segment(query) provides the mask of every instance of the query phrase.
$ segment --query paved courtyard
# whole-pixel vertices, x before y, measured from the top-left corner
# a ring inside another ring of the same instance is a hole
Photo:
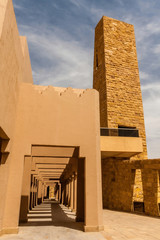
[[[28,213],[28,224],[22,224],[19,229],[19,234],[13,235],[5,235],[0,238],[2,240],[67,240],[124,240],[128,239],[137,240],[160,240],[160,219],[139,215],[108,210],[103,211],[104,215],[104,219],[105,231],[101,233],[83,233],[83,224],[75,222],[75,214],[66,207],[56,202],[46,202],[38,206]]]
[[[105,231],[103,234],[108,240],[125,240],[129,239],[134,240],[160,240],[160,218],[156,218],[140,215],[109,210],[105,210],[103,211],[104,215],[104,219]]]
[[[75,214],[70,210],[66,207],[54,201],[50,202],[46,200],[43,204],[36,206],[33,210],[29,212],[28,217],[28,224],[22,224],[19,228],[19,234],[9,235],[3,235],[0,240],[31,240],[105,240],[101,233],[83,233],[83,224],[81,223],[75,222]]]

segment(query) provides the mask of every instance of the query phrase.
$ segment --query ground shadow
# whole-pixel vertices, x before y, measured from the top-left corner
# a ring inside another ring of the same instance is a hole
[[[63,205],[58,202],[54,200],[45,200],[44,203],[41,204],[37,206],[29,212],[28,217],[28,222],[26,223],[20,223],[20,226],[26,227],[29,226],[51,226],[64,227],[73,229],[81,231],[83,231],[83,227],[84,223],[82,222],[76,222],[76,217],[74,213],[69,209]]]

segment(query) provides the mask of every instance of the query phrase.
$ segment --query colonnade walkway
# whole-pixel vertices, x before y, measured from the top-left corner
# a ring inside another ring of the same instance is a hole
[[[75,225],[75,227],[81,227],[81,224],[76,225],[78,224],[74,221],[76,217],[74,212],[73,212],[65,206],[61,204],[58,203],[60,202],[53,200],[45,200],[42,204],[35,206],[33,209],[29,211],[28,216],[28,223],[22,223],[19,225],[24,226],[39,226],[54,225],[58,226],[67,225]]]
[[[76,215],[69,209],[63,205],[56,201],[45,201],[42,204],[37,206],[30,211],[28,215],[28,223],[22,224],[19,228],[19,233],[12,235],[5,235],[0,238],[0,240],[53,240],[114,240],[160,240],[160,218],[151,217],[129,213],[115,211],[109,210],[103,210],[104,220],[104,231],[100,233],[87,233],[83,232],[83,224],[75,221]]]
[[[50,201],[51,200],[45,200],[42,204],[38,205],[31,210],[28,214],[28,222],[26,223],[20,224],[19,230],[18,234],[5,235],[0,238],[0,240],[105,240],[101,233],[87,233],[83,232],[83,223],[76,222],[76,216],[74,212],[73,212],[65,206],[54,200]]]

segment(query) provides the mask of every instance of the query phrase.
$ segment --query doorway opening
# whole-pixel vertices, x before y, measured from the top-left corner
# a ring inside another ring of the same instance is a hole
[[[32,156],[25,156],[24,163],[24,168],[22,192],[21,200],[20,215],[19,221],[21,225],[29,226],[38,225],[67,225],[69,227],[75,223],[74,227],[77,226],[82,228],[83,224],[77,225],[78,222],[83,223],[85,218],[84,213],[84,168],[85,158],[79,158],[79,151],[78,147],[51,146],[39,145],[32,145]],[[24,195],[28,195],[28,203],[23,201]]]

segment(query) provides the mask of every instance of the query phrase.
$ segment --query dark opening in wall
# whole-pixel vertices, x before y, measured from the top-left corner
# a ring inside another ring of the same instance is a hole
[[[141,202],[135,201],[134,200],[133,205],[134,212],[143,213],[145,212],[145,209],[144,202]]]
[[[100,135],[103,136],[114,136],[129,137],[139,137],[139,133],[138,129],[134,128],[123,127],[119,127],[117,128],[100,128]]]
[[[32,192],[30,192],[30,200],[29,209],[32,210]]]
[[[126,136],[135,137],[139,137],[139,133],[138,129],[135,128],[137,127],[133,127],[123,126],[119,125],[118,128],[118,135],[121,136]]]
[[[7,149],[8,141],[9,143],[9,138],[6,133],[5,133],[1,127],[0,128],[0,164],[5,164],[7,160],[9,153],[6,149]]]
[[[112,171],[111,174],[111,182],[115,182],[116,180],[115,171]]]
[[[1,150],[2,146],[2,139],[0,137],[0,163],[1,165],[2,154]]]
[[[60,179],[58,178],[49,178],[49,181],[58,180]]]
[[[98,54],[96,52],[96,70],[97,70],[99,65],[98,62]]]
[[[47,190],[47,199],[49,199],[49,195],[50,187],[48,185]]]

